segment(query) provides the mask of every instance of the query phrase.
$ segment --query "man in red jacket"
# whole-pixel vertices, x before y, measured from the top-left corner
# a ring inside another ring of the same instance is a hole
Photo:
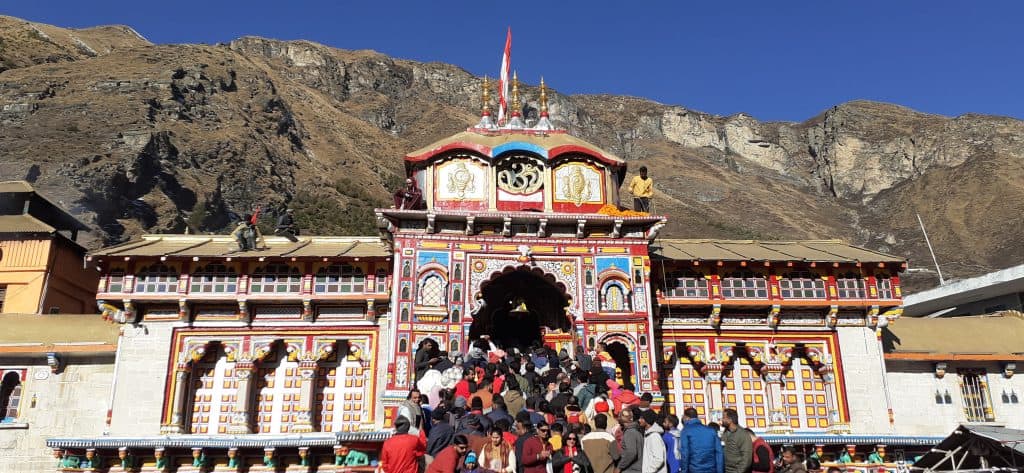
[[[458,433],[454,437],[451,445],[442,450],[434,459],[427,468],[425,473],[455,473],[459,471],[463,462],[463,457],[467,454],[469,442],[466,436]],[[384,473],[391,473],[386,471]]]
[[[395,422],[396,434],[384,442],[380,461],[383,473],[418,473],[420,461],[425,454],[426,442],[422,432],[418,436],[409,434],[410,424],[409,420],[404,417],[399,417]]]
[[[522,449],[522,458],[516,460],[522,465],[522,473],[547,473],[547,464],[552,454],[552,450],[551,445],[547,442],[551,434],[550,426],[545,422],[539,422],[536,429],[537,434],[526,439]]]

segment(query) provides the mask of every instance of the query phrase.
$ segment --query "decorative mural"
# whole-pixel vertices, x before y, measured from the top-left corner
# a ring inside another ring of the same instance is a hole
[[[434,185],[436,199],[440,201],[482,201],[486,199],[488,184],[487,169],[483,164],[468,158],[457,158],[437,165],[435,169],[436,177]]]
[[[578,207],[584,204],[602,204],[604,200],[601,172],[592,166],[577,162],[570,162],[561,165],[554,170],[555,201],[571,203]]]

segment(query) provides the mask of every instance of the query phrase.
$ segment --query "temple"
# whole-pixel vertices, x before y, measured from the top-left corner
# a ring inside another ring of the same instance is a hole
[[[539,120],[522,118],[516,81],[510,120],[499,125],[491,119],[486,86],[481,121],[467,130],[405,155],[404,162],[420,203],[376,210],[381,234],[367,237],[301,236],[296,241],[269,236],[255,250],[241,251],[231,237],[212,235],[152,235],[90,253],[89,260],[101,269],[96,299],[105,317],[122,324],[105,436],[49,438],[59,462],[100,458],[131,471],[337,471],[364,466],[349,451],[374,453],[413,384],[415,351],[422,341],[432,338],[444,351],[465,353],[471,341],[485,334],[502,347],[549,346],[572,353],[604,342],[615,361],[620,385],[651,394],[673,412],[695,406],[705,421],[718,421],[724,408],[736,408],[743,422],[773,442],[811,446],[829,460],[848,452],[861,459],[880,445],[903,449],[935,444],[946,431],[898,435],[883,351],[882,332],[901,315],[901,258],[834,241],[754,241],[662,238],[666,217],[620,210],[620,187],[627,174],[627,161],[555,127],[548,118],[545,86],[541,84]]]

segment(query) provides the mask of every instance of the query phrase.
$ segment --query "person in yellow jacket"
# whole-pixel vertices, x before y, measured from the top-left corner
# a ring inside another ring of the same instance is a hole
[[[648,171],[645,165],[639,168],[639,175],[633,177],[629,184],[628,189],[634,197],[634,210],[642,212],[650,213],[650,200],[653,195],[653,180],[648,175]]]

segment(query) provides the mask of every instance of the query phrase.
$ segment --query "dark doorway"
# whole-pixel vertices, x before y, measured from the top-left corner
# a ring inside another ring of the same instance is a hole
[[[614,342],[606,342],[606,346],[608,353],[615,362],[617,368],[621,370],[622,380],[621,386],[625,389],[635,391],[635,387],[632,381],[633,375],[633,368],[629,350],[623,343],[616,341]]]
[[[518,269],[508,269],[496,277],[482,284],[481,289],[484,305],[474,316],[469,335],[471,340],[488,334],[496,345],[507,350],[515,346],[521,350],[540,345],[542,341],[542,327],[570,332],[573,326],[564,311],[569,302],[563,288],[551,276],[536,268],[523,267]]]

